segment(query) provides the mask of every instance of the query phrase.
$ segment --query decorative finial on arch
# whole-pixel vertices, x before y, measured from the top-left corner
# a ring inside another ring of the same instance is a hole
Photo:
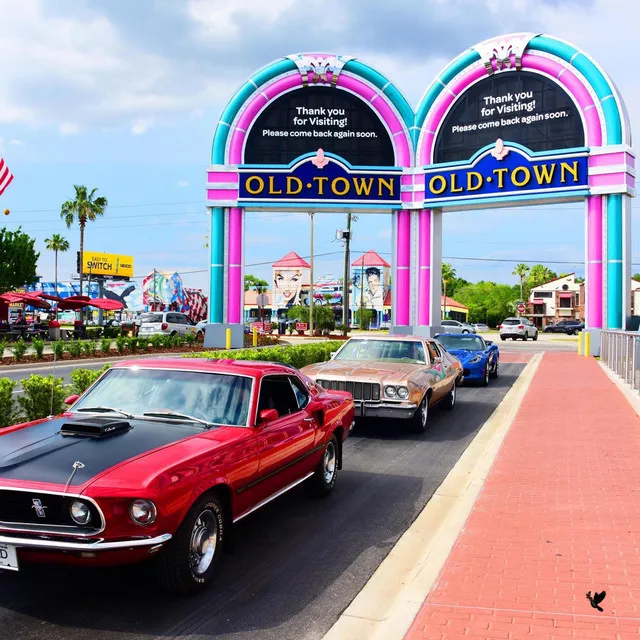
[[[315,157],[313,157],[311,161],[318,169],[322,169],[329,163],[329,159],[327,159],[322,148],[319,148]]]
[[[342,56],[331,54],[294,54],[286,57],[295,63],[300,71],[304,87],[308,86],[310,82],[315,85],[319,83],[329,85],[336,86],[341,71],[345,64],[354,58],[351,56]],[[327,77],[330,72],[331,78]]]
[[[501,36],[489,39],[473,47],[480,55],[488,74],[492,75],[495,71],[507,68],[514,68],[518,70],[522,69],[522,57],[527,46],[531,40],[539,34],[533,33],[517,33],[506,36]]]
[[[491,151],[491,155],[500,161],[504,159],[509,153],[509,149],[505,147],[503,140],[501,138],[497,138],[495,145],[495,148]]]

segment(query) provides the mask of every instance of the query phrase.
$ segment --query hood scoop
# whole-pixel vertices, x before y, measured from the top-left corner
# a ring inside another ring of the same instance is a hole
[[[60,435],[70,437],[81,437],[97,439],[104,439],[127,432],[133,428],[129,421],[104,417],[95,417],[85,420],[72,421],[64,423],[60,431]]]

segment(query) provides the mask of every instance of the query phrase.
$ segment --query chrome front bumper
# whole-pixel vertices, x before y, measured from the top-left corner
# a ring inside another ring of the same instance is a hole
[[[62,551],[91,552],[115,550],[125,550],[143,547],[157,547],[162,545],[171,540],[172,535],[167,533],[151,538],[144,538],[110,542],[102,540],[98,540],[83,542],[72,542],[49,539],[37,538],[26,538],[0,535],[0,544],[6,544],[14,546],[18,548],[25,548],[38,549],[48,551]]]
[[[365,401],[354,401],[355,417],[372,417],[385,418],[408,419],[412,418],[418,408],[416,404],[405,403],[373,402]]]

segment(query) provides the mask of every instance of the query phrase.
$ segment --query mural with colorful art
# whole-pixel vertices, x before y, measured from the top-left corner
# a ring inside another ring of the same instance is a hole
[[[389,79],[356,58],[319,52],[284,57],[259,70],[240,88],[224,110],[214,135],[210,165],[207,170],[207,201],[211,214],[210,324],[236,329],[242,319],[244,210],[326,211],[391,214],[392,248],[390,275],[393,282],[391,332],[431,335],[441,330],[442,211],[585,202],[585,265],[586,325],[592,333],[592,353],[598,355],[601,328],[623,329],[630,314],[631,238],[630,198],[635,196],[635,154],[631,146],[631,131],[625,105],[613,81],[588,54],[560,38],[532,33],[517,33],[490,39],[466,50],[447,65],[430,84],[415,112]],[[211,331],[222,341],[225,332]]]
[[[285,310],[297,305],[301,304],[303,290],[307,292],[307,297],[310,284],[310,264],[296,253],[292,251],[272,265],[273,298],[272,307],[273,311]]]

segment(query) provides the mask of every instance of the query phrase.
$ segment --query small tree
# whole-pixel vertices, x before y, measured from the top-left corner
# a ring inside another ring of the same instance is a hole
[[[443,315],[446,319],[446,311],[447,289],[447,285],[452,284],[456,277],[456,271],[451,265],[447,263],[442,263],[442,284],[443,288],[444,304]]]
[[[530,268],[529,266],[523,263],[519,263],[515,268],[512,274],[518,276],[520,280],[520,300],[522,301],[524,300],[523,293],[523,288],[524,280],[527,276],[529,274]]]
[[[54,272],[55,276],[54,284],[56,297],[58,294],[58,290],[57,286],[58,282],[58,252],[65,252],[69,250],[70,246],[69,242],[60,234],[54,234],[49,238],[45,239],[45,246],[47,249],[55,252],[55,261]]]
[[[358,325],[361,330],[368,330],[370,326],[375,313],[373,309],[360,308],[356,309],[355,313],[356,321]]]
[[[245,274],[244,279],[244,290],[247,291],[254,289],[261,291],[267,289],[269,285],[267,281],[263,279],[257,277],[250,274]]]
[[[0,232],[0,294],[35,281],[37,262],[41,255],[34,250],[35,239],[22,232],[20,227],[15,231],[9,231],[4,227]]]

